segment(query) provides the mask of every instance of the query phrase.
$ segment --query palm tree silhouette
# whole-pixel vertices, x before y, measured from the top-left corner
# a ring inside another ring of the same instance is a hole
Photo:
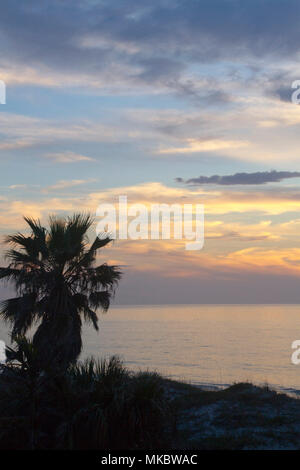
[[[38,324],[32,343],[38,352],[42,367],[50,363],[65,367],[75,362],[81,352],[82,344],[81,333],[82,319],[92,323],[95,329],[98,330],[97,309],[108,310],[111,298],[121,276],[120,268],[105,264],[94,266],[97,251],[113,241],[107,234],[96,238],[89,247],[87,233],[93,222],[91,215],[75,214],[71,217],[61,218],[53,216],[49,218],[49,229],[41,226],[40,221],[24,217],[31,230],[31,234],[27,236],[20,233],[7,237],[5,242],[11,246],[6,255],[10,262],[8,267],[0,267],[0,278],[14,283],[18,296],[2,302],[0,308],[2,317],[12,325],[12,339],[25,335],[33,325]]]

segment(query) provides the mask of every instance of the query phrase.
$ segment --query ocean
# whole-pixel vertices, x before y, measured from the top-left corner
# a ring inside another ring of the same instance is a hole
[[[290,392],[300,389],[300,365],[294,365],[291,360],[293,350],[291,346],[293,341],[300,339],[300,305],[155,305],[151,306],[140,306],[112,307],[107,314],[100,314],[100,331],[96,333],[90,325],[83,328],[83,349],[82,358],[92,355],[96,357],[107,357],[114,354],[119,355],[128,367],[134,370],[154,370],[168,377],[210,387],[223,387],[235,382],[248,381],[257,384],[266,384],[280,390]],[[2,325],[0,339],[8,342],[8,332],[6,327]]]

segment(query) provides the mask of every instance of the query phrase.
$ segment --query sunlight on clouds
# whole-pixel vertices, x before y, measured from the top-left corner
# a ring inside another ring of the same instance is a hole
[[[53,191],[58,190],[60,190],[73,187],[75,186],[79,186],[84,184],[90,182],[89,180],[81,180],[77,179],[79,180],[61,180],[59,181],[55,184],[47,187],[43,189],[43,192]]]
[[[118,259],[127,266],[132,266],[135,271],[159,273],[163,277],[182,277],[217,278],[225,273],[230,273],[234,276],[239,276],[240,272],[248,273],[266,273],[282,275],[295,275],[300,277],[300,249],[296,248],[290,249],[273,250],[257,247],[252,247],[230,253],[218,254],[209,253],[205,250],[191,254],[191,252],[185,251],[181,243],[176,241],[161,241],[133,242],[128,241],[115,245],[114,251],[120,252]],[[134,248],[140,244],[137,254]]]
[[[208,278],[226,273],[237,277],[240,272],[260,272],[300,275],[300,251],[297,247],[299,243],[298,237],[300,225],[300,219],[291,215],[289,220],[272,224],[271,216],[300,211],[300,195],[295,191],[278,190],[253,192],[224,190],[214,191],[181,187],[169,187],[157,182],[152,182],[133,186],[113,188],[99,192],[91,192],[78,198],[68,194],[68,189],[78,185],[87,184],[89,180],[60,180],[50,188],[53,192],[64,190],[64,196],[49,197],[46,192],[41,200],[13,200],[7,199],[0,201],[2,233],[8,233],[14,230],[22,230],[23,225],[22,216],[29,215],[45,222],[49,214],[68,214],[78,211],[95,213],[99,204],[104,202],[117,204],[120,195],[127,195],[129,205],[136,203],[144,203],[148,209],[152,203],[184,204],[204,204],[205,212],[205,239],[204,248],[198,252],[189,252],[185,250],[186,240],[116,240],[112,247],[107,247],[107,256],[118,260],[118,263],[136,271],[152,272],[167,277],[182,277],[197,276],[201,278]],[[262,221],[254,222],[246,216],[249,214],[261,214]],[[231,220],[230,214],[235,214],[235,219]]]
[[[169,148],[159,150],[158,153],[162,154],[179,153],[184,153],[207,152],[212,152],[225,149],[231,149],[243,147],[248,146],[248,142],[238,141],[215,140],[211,140],[201,141],[194,139],[186,139],[188,146],[185,147]]]

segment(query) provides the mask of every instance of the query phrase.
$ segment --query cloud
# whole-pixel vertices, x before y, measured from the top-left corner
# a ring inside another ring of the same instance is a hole
[[[219,176],[221,175],[214,175],[209,177],[205,176],[201,176],[185,180],[179,177],[175,179],[178,183],[183,183],[193,185],[203,185],[207,184],[224,185],[258,185],[265,184],[271,182],[279,182],[285,179],[296,178],[300,178],[300,172],[280,171],[273,170],[273,171],[258,172],[250,173],[238,173],[231,175]]]
[[[60,180],[46,191],[42,191],[39,200],[23,196],[18,200],[7,200],[0,202],[0,216],[1,234],[17,230],[24,230],[22,215],[29,215],[46,220],[49,213],[68,214],[79,210],[95,214],[98,205],[104,202],[117,204],[119,195],[128,195],[128,206],[134,203],[144,203],[148,206],[154,203],[181,204],[186,203],[190,204],[203,203],[205,207],[205,248],[199,253],[186,252],[184,246],[186,240],[118,240],[107,254],[117,260],[119,264],[130,266],[132,271],[157,273],[163,277],[214,278],[220,275],[228,278],[233,275],[238,277],[242,273],[280,273],[300,275],[299,227],[300,193],[290,188],[273,188],[258,192],[239,190],[213,191],[200,188],[193,189],[189,187],[170,187],[154,182],[125,187],[112,187],[102,191],[73,193],[67,190],[89,182],[86,180]],[[281,214],[291,210],[295,210],[288,223],[272,224],[271,214]],[[254,222],[248,212],[259,214],[263,222]],[[60,195],[53,197],[52,191],[61,191]],[[239,210],[239,221],[233,221],[233,213],[236,219]]]
[[[167,148],[159,150],[158,153],[163,154],[187,153],[206,152],[211,152],[226,149],[231,149],[243,147],[248,145],[248,143],[243,141],[235,141],[216,139],[199,140],[195,139],[187,139],[188,146],[183,147],[171,148]]]
[[[72,152],[70,151],[64,151],[66,152],[54,153],[49,153],[45,155],[48,158],[56,162],[63,163],[71,163],[81,161],[93,161],[94,159],[90,157]]]
[[[210,109],[189,110],[133,108],[115,108],[93,120],[78,116],[72,120],[64,118],[35,118],[4,112],[0,113],[0,156],[6,159],[8,153],[34,156],[34,158],[51,160],[55,163],[79,160],[83,157],[91,158],[89,155],[98,159],[106,155],[107,145],[113,145],[112,158],[118,158],[118,154],[123,151],[124,145],[131,146],[133,156],[146,159],[152,156],[156,159],[160,156],[171,158],[181,158],[181,155],[195,159],[206,153],[214,157],[229,160],[256,161],[265,164],[267,160],[270,167],[278,167],[285,159],[286,169],[299,169],[299,137],[296,126],[300,123],[299,106],[282,102],[275,103],[268,98],[257,100],[248,100],[247,105],[238,111],[230,109],[217,113]],[[63,149],[74,149],[73,154],[69,153]],[[121,144],[122,148],[117,149],[116,145]],[[33,148],[34,154],[28,151]],[[82,141],[85,145],[78,146]]]
[[[210,234],[209,232],[205,237],[208,241],[209,239],[222,240],[244,241],[246,242],[259,241],[274,239],[278,240],[278,236],[272,235],[268,233],[259,233],[255,235],[243,234],[240,233],[235,231],[228,231],[230,232],[220,233],[214,233]]]
[[[120,135],[122,131],[112,126],[105,125],[100,122],[95,122],[84,119],[77,121],[63,121],[65,120],[35,118],[9,113],[0,113],[0,120],[1,135],[0,150],[17,150],[25,148],[55,143],[59,141],[92,142],[114,142]],[[87,160],[89,157],[71,152],[61,152],[59,153],[49,153],[48,157],[58,161],[66,161],[83,159]],[[125,131],[121,136],[124,138]]]
[[[0,69],[10,83],[34,83],[44,86],[86,85],[102,89],[122,87],[136,89],[143,86],[156,93],[159,88],[168,89],[188,97],[197,96],[197,90],[194,69],[204,64],[228,64],[228,70],[233,69],[236,62],[246,63],[250,71],[251,64],[262,59],[295,58],[299,52],[300,36],[299,24],[300,8],[298,0],[287,0],[283,2],[252,0],[245,1],[204,0],[200,2],[187,0],[153,0],[150,5],[147,0],[109,1],[93,2],[86,0],[75,3],[70,1],[46,0],[41,3],[37,0],[22,2],[12,0],[2,5],[0,23],[2,51]],[[217,90],[219,100],[229,96],[222,90]],[[220,83],[224,83],[224,70],[220,70]],[[22,51],[18,48],[22,41]],[[265,60],[264,67],[268,66]]]
[[[10,184],[9,189],[24,189],[28,188],[28,185],[26,184],[13,184],[15,185],[11,185]]]
[[[91,181],[92,180],[86,180],[80,179],[74,180],[61,180],[56,183],[56,184],[49,186],[42,191],[45,192],[57,190],[61,190],[69,188],[76,186],[82,185]]]

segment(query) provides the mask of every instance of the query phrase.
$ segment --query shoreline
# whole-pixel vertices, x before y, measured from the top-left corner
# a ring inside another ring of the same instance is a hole
[[[198,388],[204,391],[215,391],[216,392],[225,390],[237,384],[243,383],[251,385],[260,388],[264,388],[266,387],[274,391],[279,394],[287,395],[293,398],[300,398],[300,389],[296,387],[287,387],[277,384],[269,383],[265,382],[241,381],[234,381],[231,383],[225,383],[203,382],[199,381],[195,382],[182,379],[175,377],[162,375],[164,379],[169,380],[173,382],[181,383],[193,386]]]

